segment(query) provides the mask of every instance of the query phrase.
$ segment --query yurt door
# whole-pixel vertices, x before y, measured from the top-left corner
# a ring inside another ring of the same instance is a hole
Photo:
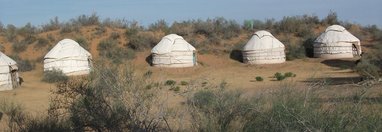
[[[14,70],[11,66],[9,67],[11,72],[9,73],[11,74],[12,88],[15,88],[19,86],[18,81],[17,70]]]
[[[357,48],[353,43],[352,45],[352,50],[353,56],[359,56]]]
[[[193,52],[193,64],[196,65],[197,65],[197,61],[196,58],[197,60],[196,54],[197,53]]]

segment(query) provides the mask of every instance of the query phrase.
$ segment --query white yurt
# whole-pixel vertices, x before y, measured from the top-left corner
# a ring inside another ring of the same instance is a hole
[[[18,69],[16,62],[1,52],[0,53],[0,91],[9,90],[11,90],[19,86],[19,82]]]
[[[349,32],[343,27],[339,25],[332,25],[327,28],[324,33],[321,34],[315,41],[313,47],[314,45],[314,57],[330,59],[348,58],[352,58],[355,56],[360,56],[361,54],[361,49],[360,40],[353,35]]]
[[[281,63],[285,62],[286,58],[285,53],[285,48],[283,44],[270,33],[266,31],[262,30],[254,33],[254,34],[244,47],[242,51],[243,58],[243,62],[245,63],[254,64],[270,64]]]
[[[186,41],[182,37],[175,34],[171,34],[162,38],[162,40],[151,50],[152,56],[152,64],[153,66],[162,67],[191,67],[197,65],[196,49],[190,44]]]
[[[57,70],[61,70],[64,74],[69,76],[72,75],[80,75],[87,74],[90,72],[92,65],[91,63],[92,57],[90,53],[73,40],[69,39],[64,39],[60,41],[45,55],[44,60],[44,71],[53,70],[53,69]]]

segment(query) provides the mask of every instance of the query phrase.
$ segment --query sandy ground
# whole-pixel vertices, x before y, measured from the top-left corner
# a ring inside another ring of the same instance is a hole
[[[175,80],[178,84],[182,81],[200,80],[198,82],[207,82],[208,85],[216,85],[223,81],[227,82],[229,88],[234,89],[244,90],[247,94],[252,95],[256,94],[270,88],[278,88],[284,82],[293,82],[296,86],[303,87],[307,86],[310,78],[346,78],[357,77],[357,74],[346,68],[346,65],[352,65],[354,60],[342,60],[325,62],[325,60],[314,58],[300,60],[288,61],[282,64],[264,65],[249,65],[230,59],[228,55],[223,55],[219,56],[213,55],[198,55],[199,66],[191,68],[163,68],[151,67],[145,60],[149,53],[150,52],[139,52],[135,60],[132,61],[132,65],[137,72],[137,74],[142,74],[148,71],[153,71],[152,79],[158,81],[163,82],[167,80]],[[28,112],[35,113],[46,113],[49,105],[50,90],[55,88],[55,85],[41,82],[42,74],[42,66],[37,66],[34,71],[20,73],[25,82],[23,83],[21,87],[10,91],[0,91],[0,99],[5,99],[22,104]],[[292,72],[298,75],[294,78],[289,79],[281,82],[271,78],[276,72]],[[260,76],[264,78],[264,82],[255,82],[255,76]],[[180,97],[174,96],[177,100]]]

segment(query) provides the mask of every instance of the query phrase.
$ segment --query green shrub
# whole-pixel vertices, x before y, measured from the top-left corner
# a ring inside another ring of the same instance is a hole
[[[176,91],[174,92],[179,92],[180,91],[180,87],[178,86],[174,86],[176,87],[172,87],[168,90]]]
[[[377,45],[374,50],[369,51],[367,54],[363,54],[361,58],[357,63],[354,69],[364,78],[367,79],[377,79],[381,77],[382,77],[382,46],[380,45],[374,44]]]
[[[165,85],[170,86],[174,86],[176,83],[176,81],[172,80],[167,80],[166,82],[165,80]]]
[[[12,48],[15,53],[19,53],[25,51],[28,46],[28,44],[24,41],[18,41],[20,42],[16,42],[12,44]]]
[[[155,36],[142,34],[137,34],[139,35],[131,36],[129,39],[129,43],[128,41],[127,47],[128,47],[135,50],[139,51],[143,51],[143,50],[151,48],[160,41],[156,39]]]
[[[277,81],[280,81],[285,79],[286,77],[281,73],[278,72],[274,74],[274,79],[275,77]]]
[[[264,79],[260,76],[258,76],[254,79],[256,79],[256,81],[263,81]]]
[[[148,71],[144,73],[144,77],[149,78],[152,76],[153,72],[150,70],[148,70]]]
[[[184,86],[187,85],[188,85],[190,84],[186,81],[181,81],[180,84]]]
[[[29,60],[24,60],[20,58],[20,57],[16,55],[12,55],[11,58],[16,61],[16,62],[18,66],[18,71],[23,72],[30,71],[34,69],[35,67],[34,63],[33,65]]]
[[[36,45],[34,47],[35,49],[39,49],[44,47],[48,45],[49,44],[49,40],[45,38],[38,38],[37,41]]]
[[[109,59],[114,63],[118,64],[122,63],[124,59],[126,59],[130,60],[135,58],[135,51],[130,49],[124,48],[122,46],[122,48],[118,46],[118,42],[114,40],[106,39],[108,40],[102,40],[99,44],[97,48],[101,57],[104,57]]]
[[[120,38],[120,37],[119,33],[115,32],[113,32],[111,33],[109,38],[112,39],[116,39]]]
[[[295,75],[295,74],[291,72],[288,72],[284,73],[284,76],[287,77],[294,77]]]
[[[68,81],[69,78],[63,73],[61,72],[63,71],[57,70],[53,69],[55,70],[44,71],[43,77],[42,80],[43,82],[54,83],[60,82],[64,82]]]
[[[67,24],[62,25],[60,29],[60,33],[62,34],[75,32],[79,32],[80,27],[78,25],[74,25],[69,23],[65,23]]]
[[[95,28],[96,32],[95,30],[95,35],[101,35],[105,33],[106,33],[107,30],[105,26],[99,25],[101,26],[99,26]]]
[[[87,39],[83,37],[79,37],[74,40],[82,47],[87,50],[89,50],[89,44],[87,40],[85,40]]]

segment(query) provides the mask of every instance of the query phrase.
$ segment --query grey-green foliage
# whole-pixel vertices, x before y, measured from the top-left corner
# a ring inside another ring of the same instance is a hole
[[[3,126],[2,131],[9,131],[14,132],[12,131],[29,132],[34,132],[53,131],[62,132],[67,131],[71,131],[70,126],[67,122],[59,121],[44,115],[37,115],[37,117],[34,117],[25,112],[24,108],[19,104],[9,101],[5,100],[1,100],[3,101],[0,101],[0,122],[2,118],[2,116],[7,119],[6,122],[6,126]]]
[[[76,42],[80,44],[80,46],[87,50],[89,50],[89,43],[86,38],[82,37],[79,37],[75,39]]]
[[[135,57],[135,52],[134,50],[118,46],[118,42],[115,40],[108,39],[106,40],[102,40],[99,44],[97,48],[98,51],[100,56],[103,57],[110,59],[113,63],[119,64],[123,62],[124,59],[134,59]]]
[[[191,97],[187,99],[187,104],[190,108],[190,112],[192,119],[191,123],[193,128],[198,131],[229,131],[240,130],[242,126],[234,124],[237,122],[241,122],[244,118],[247,113],[251,111],[250,102],[242,97],[242,93],[238,91],[225,90],[225,82],[215,91],[211,90],[202,90],[197,92]]]
[[[64,82],[68,81],[69,77],[68,79],[68,75],[67,77],[61,70],[54,69],[52,70],[44,71],[44,72],[43,76],[42,81],[50,83]]]
[[[381,77],[382,75],[382,46],[376,44],[375,49],[370,51],[366,54],[363,54],[363,55],[360,60],[357,64],[355,68],[354,68],[362,77],[370,79],[377,79]]]
[[[55,98],[52,102],[50,109],[52,117],[67,120],[72,124],[73,131],[82,131],[86,130],[97,131],[151,131],[168,130],[164,125],[167,114],[167,109],[162,103],[158,97],[158,86],[152,85],[140,77],[136,77],[132,71],[128,69],[122,69],[114,67],[103,67],[94,69],[87,79],[78,81],[73,80],[73,81],[59,85],[58,90],[53,92]],[[66,116],[62,116],[61,111],[66,111]],[[69,102],[61,102],[62,99],[69,100]],[[151,88],[144,88],[148,86],[149,84]]]

